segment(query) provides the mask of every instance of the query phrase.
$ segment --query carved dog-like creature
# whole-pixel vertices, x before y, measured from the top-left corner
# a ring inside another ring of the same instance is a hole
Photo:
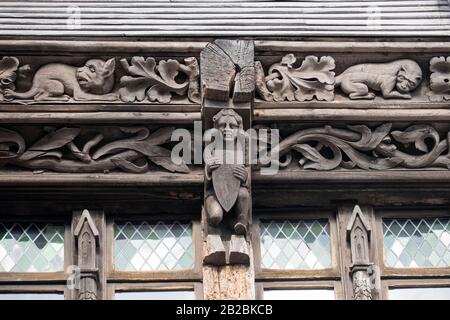
[[[5,90],[4,96],[9,99],[15,98],[22,99],[47,100],[56,100],[54,101],[68,100],[71,96],[76,100],[103,100],[112,101],[118,99],[117,94],[109,93],[112,89],[114,85],[114,79],[115,61],[113,58],[106,61],[99,59],[92,59],[87,61],[84,66],[78,68],[73,66],[59,63],[52,63],[45,65],[38,69],[34,76],[31,88],[25,92],[18,92],[10,90]]]
[[[381,91],[383,98],[394,98],[411,99],[410,92],[416,89],[422,80],[422,71],[419,65],[413,60],[404,59],[394,61],[387,63],[375,63],[361,64],[350,67],[341,74],[336,77],[336,86],[340,86],[343,91],[348,94],[350,99],[374,99],[376,94],[369,92],[369,88],[376,91]]]

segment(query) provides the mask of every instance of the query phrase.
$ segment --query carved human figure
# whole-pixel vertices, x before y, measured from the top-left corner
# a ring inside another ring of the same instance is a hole
[[[373,63],[361,64],[350,67],[334,79],[336,86],[340,86],[344,93],[348,94],[350,99],[374,99],[376,94],[368,90],[381,91],[383,98],[394,98],[411,99],[410,93],[418,87],[422,80],[422,71],[420,67],[415,61],[407,59],[403,59],[385,63]]]
[[[242,117],[231,109],[223,109],[213,117],[214,128],[218,130],[223,138],[223,149],[218,149],[208,150],[205,158],[206,166],[205,165],[206,176],[209,183],[205,196],[205,204],[208,222],[211,226],[216,227],[221,223],[224,217],[224,212],[228,212],[233,206],[236,214],[236,220],[233,228],[236,235],[246,235],[249,221],[249,205],[248,176],[247,169],[243,163],[225,163],[226,151],[226,145],[240,146],[237,140],[239,135],[243,135],[243,124]],[[228,171],[239,183],[235,203],[232,203],[234,199],[225,199],[228,195],[232,195],[234,186],[230,184],[226,186],[226,180],[230,181],[230,176],[226,177]],[[219,194],[217,189],[220,188],[219,184],[225,184],[226,194]],[[246,150],[240,150],[244,155]],[[221,169],[222,173],[217,171]]]
[[[113,58],[106,61],[99,59],[92,59],[87,61],[84,66],[78,68],[70,65],[59,63],[50,63],[43,66],[37,70],[34,76],[31,88],[25,92],[18,92],[8,89],[4,91],[4,96],[9,99],[17,98],[18,99],[51,100],[57,101],[66,100],[72,97],[76,100],[90,100],[113,101],[118,99],[118,95],[110,92],[113,88],[114,84],[115,59]]]

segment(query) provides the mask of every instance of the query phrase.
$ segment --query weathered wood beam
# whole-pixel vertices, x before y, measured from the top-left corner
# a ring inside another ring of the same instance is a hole
[[[244,128],[251,127],[252,110],[255,86],[254,49],[252,41],[238,40],[217,40],[208,45],[200,54],[200,75],[202,91],[202,115],[205,130],[214,128],[220,133],[224,143],[221,148],[210,142],[205,146],[205,182],[204,186],[205,198],[202,213],[203,237],[203,278],[205,299],[254,299],[255,295],[251,243],[248,232],[251,221],[251,170],[247,160],[242,163],[228,160],[224,156],[237,148],[247,159],[248,137],[236,139],[244,134]],[[228,150],[230,141],[235,146]]]
[[[116,174],[112,173],[106,174],[69,174],[47,173],[36,174],[15,172],[14,174],[8,173],[0,173],[0,186],[50,186],[73,187],[137,187],[172,186],[203,185],[203,176],[202,172],[187,174],[161,173],[153,172],[146,174]]]
[[[352,109],[260,109],[254,111],[254,121],[286,121],[290,122],[313,121],[387,121],[391,122],[398,121],[416,121],[419,119],[424,122],[429,121],[439,122],[450,121],[450,109],[370,109],[366,110]]]
[[[121,124],[125,123],[130,124],[152,124],[157,123],[162,124],[167,123],[174,124],[187,123],[191,124],[192,122],[201,120],[201,114],[198,112],[192,112],[188,113],[182,112],[109,112],[78,112],[74,113],[66,112],[60,112],[54,113],[44,112],[40,113],[36,112],[0,112],[0,123],[32,123],[36,124],[43,123],[52,123],[65,124],[69,123],[86,124],[102,123]]]
[[[283,41],[261,40],[255,40],[255,49],[257,53],[264,52],[288,52],[353,52],[362,52],[360,53],[369,52],[371,53],[386,52],[392,53],[397,52],[425,52],[448,53],[450,48],[450,42],[446,41],[425,41],[421,42],[401,41],[393,41],[389,42],[385,41],[314,41]]]
[[[174,41],[170,40],[166,41],[114,41],[100,40],[96,41],[88,40],[23,40],[18,39],[5,40],[0,39],[0,50],[3,52],[15,52],[22,51],[27,53],[34,52],[41,52],[47,55],[49,51],[53,53],[60,52],[78,52],[82,53],[87,52],[104,52],[113,53],[117,52],[124,53],[140,53],[145,54],[157,52],[166,53],[172,52],[177,53],[186,53],[199,52],[209,43],[200,41]]]

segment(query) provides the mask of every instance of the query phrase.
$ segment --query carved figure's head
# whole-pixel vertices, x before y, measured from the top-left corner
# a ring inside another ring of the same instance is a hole
[[[397,91],[401,93],[408,93],[414,90],[418,87],[422,80],[422,71],[420,67],[416,62],[411,60],[406,60],[408,61],[403,62],[399,71],[397,74],[397,78],[396,87]]]
[[[78,68],[76,74],[77,80],[80,86],[84,91],[95,94],[104,94],[109,93],[112,89],[114,85],[114,79],[115,61],[113,57],[106,62],[100,59],[92,59],[87,61],[83,67]]]
[[[243,130],[243,122],[242,117],[238,114],[232,109],[223,109],[213,117],[214,128],[219,130],[222,134],[225,141],[234,140],[237,136],[239,131]]]

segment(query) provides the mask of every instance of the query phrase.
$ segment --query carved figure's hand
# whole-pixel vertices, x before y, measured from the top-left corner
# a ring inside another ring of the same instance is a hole
[[[242,165],[238,166],[236,166],[233,170],[233,175],[243,183],[247,181],[247,179],[248,173],[246,167]]]
[[[210,158],[207,162],[206,160],[206,167],[209,173],[210,172],[211,172],[217,168],[222,164],[221,160],[219,158],[213,157],[214,158]]]

